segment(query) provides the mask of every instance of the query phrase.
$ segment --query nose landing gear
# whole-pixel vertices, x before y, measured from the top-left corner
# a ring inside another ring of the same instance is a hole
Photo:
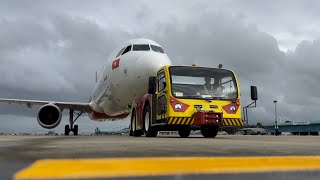
[[[78,112],[74,112],[74,110],[72,109],[70,109],[69,116],[69,123],[70,123],[69,125],[65,125],[65,129],[64,133],[67,137],[69,135],[71,131],[72,131],[75,136],[79,135],[78,134],[78,125],[74,125],[74,124],[76,121],[83,113],[82,111]],[[78,115],[77,116],[74,120],[73,117],[74,119],[74,114]]]

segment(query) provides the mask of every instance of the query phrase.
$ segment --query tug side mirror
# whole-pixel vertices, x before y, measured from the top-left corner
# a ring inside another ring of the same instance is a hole
[[[156,84],[157,80],[156,82],[156,77],[149,77],[148,92],[150,94],[155,94],[156,90]]]
[[[257,87],[255,86],[251,86],[251,99],[255,101],[259,99],[258,98]]]

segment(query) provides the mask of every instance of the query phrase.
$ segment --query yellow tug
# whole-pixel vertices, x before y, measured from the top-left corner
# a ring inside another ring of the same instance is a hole
[[[140,136],[145,133],[147,137],[155,137],[159,131],[178,131],[181,137],[188,137],[191,130],[200,130],[203,136],[212,138],[216,136],[220,126],[243,126],[244,123],[241,117],[240,98],[240,90],[237,78],[234,72],[226,69],[222,69],[222,65],[218,68],[198,67],[194,66],[165,66],[159,69],[156,77],[150,77],[149,82],[148,93],[134,101],[132,106],[130,135],[135,136]],[[257,100],[257,90],[255,86],[251,86],[251,95],[253,100]]]

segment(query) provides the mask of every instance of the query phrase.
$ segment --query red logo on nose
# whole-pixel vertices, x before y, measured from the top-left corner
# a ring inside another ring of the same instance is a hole
[[[120,58],[115,60],[114,60],[112,64],[112,70],[113,70],[119,67],[120,63]]]

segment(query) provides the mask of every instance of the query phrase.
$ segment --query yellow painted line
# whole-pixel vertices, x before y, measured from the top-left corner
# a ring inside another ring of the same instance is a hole
[[[173,119],[172,116],[170,119],[169,117],[169,121],[168,124],[172,124],[171,123]]]
[[[88,159],[80,159],[40,160],[28,167],[15,174],[14,179],[18,180],[33,179],[63,179],[67,178],[71,179],[90,178],[112,178],[125,177],[148,176],[176,175],[187,174],[210,174],[233,173],[246,173],[269,172],[307,171],[310,170],[320,170],[320,156],[288,156],[282,157],[277,157],[180,157],[136,158],[122,158]]]
[[[227,119],[224,119],[224,124],[227,125],[228,125],[228,123]]]

